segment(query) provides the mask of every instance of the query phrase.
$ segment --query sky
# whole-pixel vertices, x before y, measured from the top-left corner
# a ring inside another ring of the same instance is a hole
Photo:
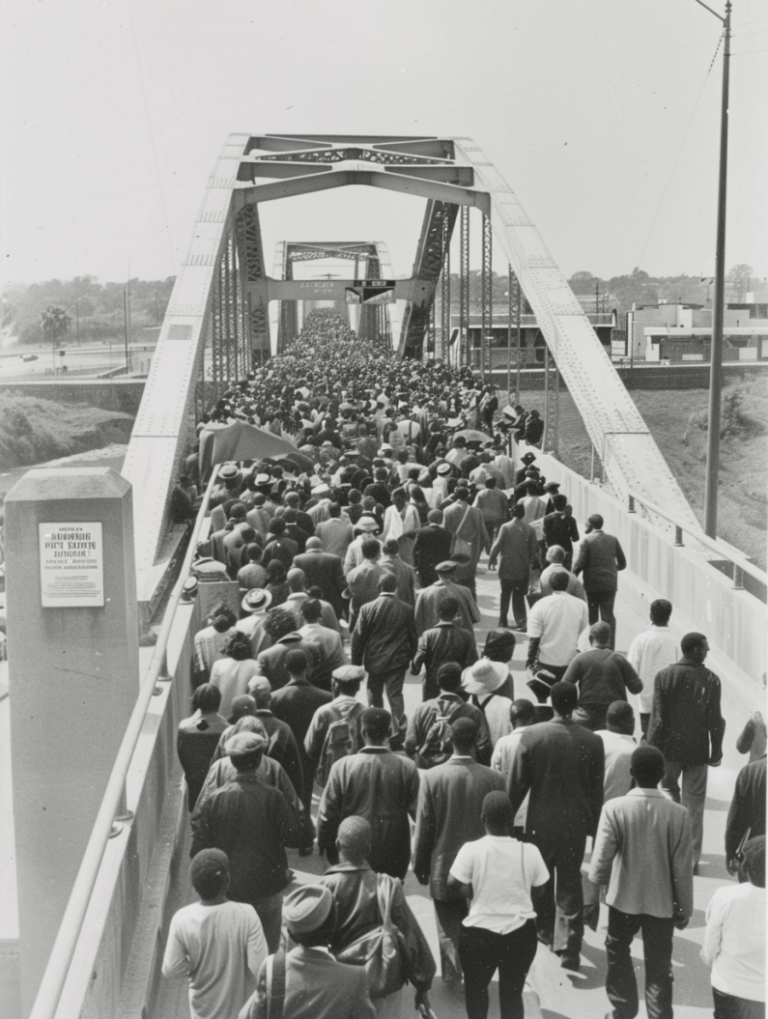
[[[206,0],[5,0],[2,31],[2,269],[0,281],[27,282],[89,273],[105,280],[166,278],[184,259],[209,173],[228,133],[367,133],[470,136],[511,185],[566,276],[582,269],[606,278],[641,268],[654,275],[712,275],[714,266],[722,52],[719,21],[695,0],[476,0],[389,0],[375,5],[344,0],[232,0],[219,4]],[[768,133],[765,116],[768,87],[768,8],[763,0],[734,0],[726,264],[749,263],[758,277],[768,276]],[[410,272],[424,204],[411,197],[358,187],[263,206],[262,220],[267,252],[281,240],[384,240],[397,276]],[[498,253],[493,268],[507,270]]]

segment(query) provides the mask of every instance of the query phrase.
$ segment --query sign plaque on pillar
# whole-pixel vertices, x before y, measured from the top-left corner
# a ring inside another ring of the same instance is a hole
[[[38,524],[41,589],[41,605],[45,608],[80,607],[104,607],[104,553],[101,522],[73,523],[42,523]]]

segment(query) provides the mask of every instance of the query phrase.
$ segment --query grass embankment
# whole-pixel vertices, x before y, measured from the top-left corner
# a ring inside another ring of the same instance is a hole
[[[0,397],[0,472],[42,463],[50,460],[107,446],[114,443],[128,443],[134,421],[130,415],[79,404],[63,404],[4,391]]]
[[[723,426],[728,428],[721,441],[719,485],[718,530],[720,536],[753,558],[761,568],[766,569],[766,542],[768,523],[768,385],[765,380],[757,379],[747,382],[730,382],[723,390]],[[699,519],[703,520],[706,448],[707,391],[687,390],[629,391],[668,464]],[[561,461],[588,478],[590,471],[591,445],[580,416],[571,397],[561,393],[559,428]],[[522,393],[522,402],[526,407],[543,406],[543,394]],[[740,407],[734,415],[725,412],[736,391],[740,396]]]

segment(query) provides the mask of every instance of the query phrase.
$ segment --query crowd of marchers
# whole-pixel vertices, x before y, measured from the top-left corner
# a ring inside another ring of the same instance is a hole
[[[200,450],[191,454],[173,497],[178,519],[193,515],[211,470],[209,518],[184,590],[203,624],[194,638],[192,709],[178,735],[192,830],[191,877],[198,900],[174,914],[168,935],[162,972],[188,978],[192,1019],[356,1019],[404,1014],[407,986],[426,1017],[436,971],[472,1019],[485,1019],[495,972],[501,1019],[522,1019],[525,980],[537,950],[552,950],[565,970],[580,970],[585,926],[598,930],[601,901],[607,905],[605,989],[614,1019],[634,1019],[640,1007],[631,943],[641,933],[645,952],[645,1004],[650,1019],[673,1017],[673,937],[692,917],[694,880],[700,869],[708,769],[721,764],[725,734],[720,679],[707,665],[706,634],[673,635],[669,600],[652,601],[648,628],[617,653],[615,603],[625,553],[598,513],[578,522],[559,485],[543,478],[535,451],[520,452],[516,440],[539,440],[539,415],[505,405],[467,369],[397,360],[382,345],[361,342],[339,315],[311,312],[296,343],[227,391],[199,424],[201,452],[207,431],[242,419],[290,440],[295,454],[207,467]],[[750,761],[738,776],[726,825],[725,857],[734,880],[717,891],[708,906],[702,958],[710,967],[716,1019],[764,1017],[766,726],[756,713],[737,739]],[[432,898],[440,953],[436,961],[402,889],[409,867]],[[497,625],[480,640],[476,582],[478,571],[498,578]],[[324,875],[297,881],[285,850],[326,857]],[[407,715],[403,690],[408,673],[421,678],[421,703]],[[516,689],[510,664],[516,649],[525,655],[525,689]]]

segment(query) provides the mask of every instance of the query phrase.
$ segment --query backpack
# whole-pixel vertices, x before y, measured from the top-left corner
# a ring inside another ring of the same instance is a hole
[[[486,707],[492,698],[501,694],[498,690],[490,693],[486,699],[482,702],[480,702],[478,697],[475,693],[471,695],[471,700],[474,706],[476,706],[482,713],[484,717],[486,713]]]
[[[333,764],[342,758],[356,753],[359,749],[359,728],[357,720],[364,710],[364,706],[357,701],[345,714],[338,707],[333,706],[337,716],[330,724],[325,736],[315,777],[318,784],[323,788],[326,784]]]
[[[423,745],[416,752],[416,763],[418,767],[428,769],[444,763],[452,756],[451,723],[461,705],[451,701],[444,701],[438,697],[436,706],[437,714],[428,729]]]

